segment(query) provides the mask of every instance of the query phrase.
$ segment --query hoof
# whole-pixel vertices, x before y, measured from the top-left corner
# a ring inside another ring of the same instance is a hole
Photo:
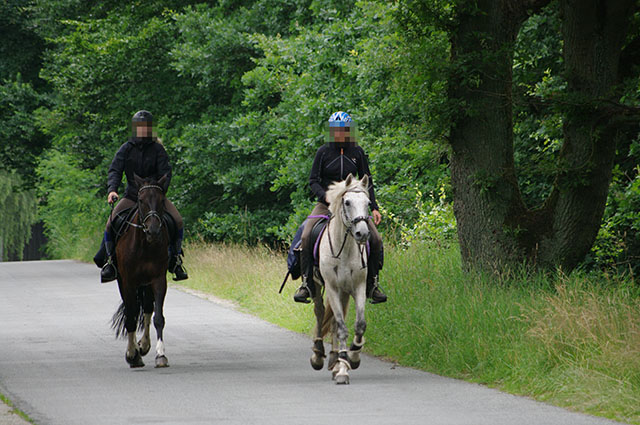
[[[322,369],[324,365],[324,359],[321,357],[318,358],[314,353],[310,359],[310,363],[313,369],[316,370],[322,370]]]
[[[125,359],[130,366],[130,368],[137,368],[144,367],[145,365],[143,361],[139,351],[137,349],[135,355],[132,359],[128,358],[125,354]]]
[[[141,342],[143,341],[141,339],[138,343],[138,349],[139,351],[141,356],[143,356],[147,355],[150,350],[150,344],[145,345]]]
[[[340,385],[349,384],[349,376],[347,375],[337,375],[335,378],[336,384]]]
[[[169,365],[168,360],[166,356],[162,355],[163,356],[157,356],[155,360],[156,365],[155,366],[156,368],[160,368],[169,367]]]
[[[343,358],[339,358],[337,362],[332,371],[333,380],[335,380],[337,384],[349,384],[349,376],[348,372],[349,368],[349,361]]]

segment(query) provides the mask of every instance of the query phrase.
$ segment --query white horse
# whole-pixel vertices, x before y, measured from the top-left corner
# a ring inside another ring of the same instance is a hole
[[[364,333],[366,328],[365,313],[367,265],[366,243],[369,237],[369,228],[367,224],[369,216],[368,175],[359,180],[349,175],[345,181],[331,185],[326,194],[331,217],[319,243],[319,276],[314,275],[317,289],[324,282],[327,304],[325,309],[321,290],[317,290],[313,300],[316,319],[315,337],[311,365],[316,370],[322,369],[325,356],[324,352],[323,337],[330,333],[332,346],[328,367],[333,372],[333,379],[339,384],[349,384],[349,370],[358,368],[360,361],[360,351],[364,343]],[[348,329],[345,323],[345,316],[348,309],[349,297],[354,299],[356,313],[355,334],[351,347],[347,350]]]

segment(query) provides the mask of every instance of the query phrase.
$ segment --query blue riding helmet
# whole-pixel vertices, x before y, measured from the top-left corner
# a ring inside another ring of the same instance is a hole
[[[350,115],[343,111],[339,111],[332,114],[328,121],[330,127],[350,127],[355,124],[351,118]]]

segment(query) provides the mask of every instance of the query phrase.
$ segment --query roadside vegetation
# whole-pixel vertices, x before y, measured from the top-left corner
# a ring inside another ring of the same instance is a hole
[[[411,367],[483,384],[516,394],[524,395],[569,409],[640,425],[640,289],[629,280],[605,274],[574,272],[570,277],[562,274],[531,274],[524,271],[498,276],[463,271],[458,246],[417,243],[409,247],[388,246],[381,282],[390,298],[389,303],[367,307],[367,326],[365,351]],[[281,295],[278,290],[287,267],[283,253],[259,246],[192,244],[188,248],[188,265],[191,277],[183,286],[231,300],[243,310],[286,328],[311,335],[313,323],[313,307],[292,302],[292,295],[300,281],[288,282]]]

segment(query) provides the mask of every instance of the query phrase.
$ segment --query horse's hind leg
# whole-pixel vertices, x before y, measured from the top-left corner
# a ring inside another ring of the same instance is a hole
[[[145,356],[150,350],[151,343],[150,338],[150,326],[154,305],[154,296],[152,291],[149,286],[145,286],[143,289],[144,296],[143,301],[143,311],[144,315],[143,330],[143,335],[138,342],[139,351],[142,356]]]
[[[165,275],[153,284],[153,292],[155,300],[155,312],[153,320],[157,335],[156,356],[155,362],[157,368],[162,367],[168,367],[169,365],[168,360],[165,354],[165,350],[163,338],[163,330],[165,323],[165,319],[163,315],[163,306],[167,288],[166,277]]]
[[[313,369],[320,370],[323,368],[325,355],[323,340],[323,323],[325,312],[324,302],[319,285],[316,285],[316,294],[313,299],[314,303],[314,311],[316,319],[316,329],[313,350],[313,354],[311,357],[310,362]]]
[[[366,302],[365,285],[363,284],[358,287],[354,299],[356,313],[355,330],[355,336],[349,349],[348,356],[351,368],[356,369],[360,366],[360,353],[365,341],[363,336],[366,330],[365,309]]]

